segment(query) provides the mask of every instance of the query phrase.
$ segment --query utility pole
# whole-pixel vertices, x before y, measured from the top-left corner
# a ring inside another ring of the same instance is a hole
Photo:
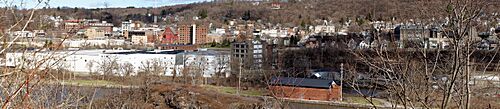
[[[343,83],[343,63],[341,63],[340,78],[341,76],[340,85],[340,101],[343,101],[343,87],[342,89]]]
[[[237,95],[240,95],[240,92],[239,94],[241,85],[241,79],[242,65],[242,58],[240,57],[239,65],[239,69],[238,82]]]

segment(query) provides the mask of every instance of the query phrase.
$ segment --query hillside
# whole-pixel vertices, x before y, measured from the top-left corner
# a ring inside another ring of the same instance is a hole
[[[41,14],[56,16],[61,16],[67,18],[95,18],[115,23],[117,26],[121,21],[128,20],[139,20],[148,23],[153,22],[152,17],[148,16],[148,12],[156,16],[178,16],[185,20],[189,20],[196,16],[204,15],[207,17],[203,19],[209,21],[215,24],[221,24],[228,20],[236,19],[259,20],[264,22],[285,24],[294,26],[319,23],[314,20],[331,20],[337,22],[359,19],[370,20],[397,20],[420,19],[441,18],[445,17],[447,4],[448,0],[305,0],[301,1],[291,0],[288,2],[280,2],[281,9],[271,9],[272,4],[278,2],[263,2],[258,4],[250,2],[208,2],[152,8],[122,8],[92,9],[62,8],[60,7],[41,10]],[[488,7],[484,7],[486,13],[499,12],[494,7],[500,6],[500,1],[491,0]]]

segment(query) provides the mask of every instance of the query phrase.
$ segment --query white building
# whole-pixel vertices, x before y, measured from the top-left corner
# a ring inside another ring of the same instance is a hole
[[[63,44],[65,47],[74,48],[89,47],[93,47],[110,46],[122,46],[126,44],[125,40],[121,39],[93,39],[91,40],[68,40],[63,42]]]
[[[283,29],[279,30],[280,29],[266,29],[261,31],[261,35],[266,36],[273,38],[278,38],[278,37],[282,38],[290,36],[287,34],[289,34],[287,30]]]
[[[317,25],[319,26],[315,26],[314,29],[314,33],[318,34],[319,33],[334,33],[336,32],[335,27],[336,26],[330,25]]]
[[[131,25],[132,21],[124,21],[126,22],[122,22],[121,26],[121,30],[123,31],[128,30],[132,30],[132,26]]]
[[[211,32],[214,34],[221,35],[221,36],[226,34],[226,29],[222,28],[216,28],[215,31]]]
[[[147,44],[147,36],[137,35],[132,35],[131,41],[133,44],[137,44],[142,45],[143,44]]]
[[[11,37],[15,37],[26,38],[33,38],[34,37],[34,33],[30,31],[14,31],[16,32],[12,32]]]
[[[229,75],[229,55],[211,51],[187,52],[187,53],[176,51],[143,51],[121,50],[83,50],[79,51],[69,51],[53,52],[35,53],[23,53],[19,52],[6,54],[6,66],[11,67],[33,68],[44,59],[49,59],[48,61],[40,65],[42,70],[46,68],[55,69],[64,69],[76,73],[94,73],[103,74],[102,70],[106,63],[114,61],[119,69],[112,70],[118,75],[123,75],[126,73],[124,65],[130,65],[132,71],[131,75],[135,75],[142,71],[147,63],[156,62],[165,70],[164,75],[167,76],[173,76],[175,72],[179,76],[185,74],[186,68],[189,75],[203,75],[203,77],[212,77],[218,74],[222,74],[219,76],[228,77]]]

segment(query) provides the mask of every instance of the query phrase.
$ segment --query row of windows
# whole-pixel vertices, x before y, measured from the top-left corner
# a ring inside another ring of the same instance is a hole
[[[239,53],[247,53],[247,51],[245,50],[241,50],[238,49],[234,50],[234,52]]]
[[[233,57],[241,58],[239,57],[244,58],[246,57],[246,55],[234,54],[233,53]]]

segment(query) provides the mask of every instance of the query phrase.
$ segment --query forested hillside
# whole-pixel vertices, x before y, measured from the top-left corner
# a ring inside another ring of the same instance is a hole
[[[176,16],[188,20],[198,15],[203,20],[207,20],[218,25],[228,20],[236,19],[253,20],[260,20],[263,22],[286,24],[291,25],[301,25],[319,23],[314,20],[331,20],[337,22],[360,19],[367,20],[398,20],[442,18],[447,16],[443,16],[450,7],[446,5],[449,0],[304,0],[300,1],[296,0],[290,0],[287,2],[262,2],[258,4],[253,2],[207,2],[169,6],[165,6],[156,8],[148,7],[127,7],[126,9],[120,8],[96,9],[87,9],[60,7],[40,10],[39,14],[77,18],[94,18],[111,22],[118,24],[124,20],[137,20],[147,22],[153,22],[152,16],[158,16],[164,17],[169,16]],[[495,0],[491,0],[489,7],[483,7],[488,11],[484,13],[493,13],[499,11],[495,7],[500,6],[500,1]],[[280,4],[282,9],[271,9],[272,4]],[[148,12],[152,15],[148,17]]]

